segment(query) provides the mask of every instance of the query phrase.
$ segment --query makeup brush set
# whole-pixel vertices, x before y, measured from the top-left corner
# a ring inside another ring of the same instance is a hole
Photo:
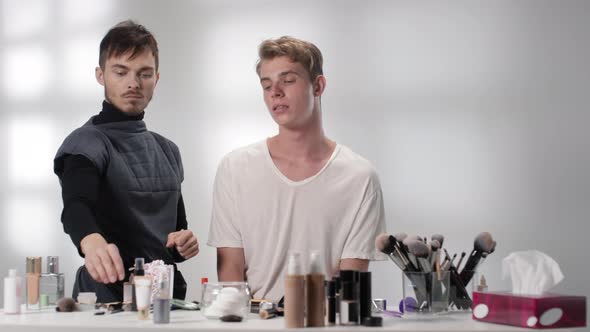
[[[375,241],[376,248],[383,253],[398,266],[408,280],[416,299],[405,297],[400,306],[400,311],[446,311],[450,309],[461,310],[469,310],[472,306],[472,301],[466,287],[470,282],[479,267],[485,260],[488,255],[494,252],[496,244],[489,232],[482,232],[475,237],[473,250],[468,256],[464,251],[460,256],[459,261],[455,265],[456,253],[452,257],[443,246],[444,236],[440,234],[432,235],[430,243],[426,238],[400,233],[393,235],[385,233],[379,235]],[[441,303],[437,304],[435,299],[445,299],[441,308]],[[467,259],[462,269],[461,264],[467,255]]]

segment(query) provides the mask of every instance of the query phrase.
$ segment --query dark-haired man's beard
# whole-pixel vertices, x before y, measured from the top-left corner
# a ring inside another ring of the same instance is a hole
[[[133,116],[141,114],[145,109],[153,97],[150,95],[146,103],[145,101],[145,95],[143,98],[130,101],[128,101],[122,96],[120,96],[113,98],[108,89],[105,86],[104,90],[105,100],[112,105],[121,112],[128,115]]]

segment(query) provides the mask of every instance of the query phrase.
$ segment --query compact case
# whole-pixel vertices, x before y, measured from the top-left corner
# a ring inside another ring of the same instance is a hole
[[[473,292],[473,319],[486,322],[538,329],[542,329],[568,327],[586,327],[586,296],[573,296],[554,294],[546,294],[539,296],[529,296],[515,295],[509,292]]]

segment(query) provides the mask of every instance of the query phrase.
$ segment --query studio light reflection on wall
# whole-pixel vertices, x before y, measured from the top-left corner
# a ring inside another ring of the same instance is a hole
[[[21,257],[32,255],[38,256],[40,253],[49,252],[54,252],[56,247],[54,240],[58,238],[57,232],[61,232],[57,219],[60,215],[51,207],[51,203],[41,197],[31,197],[27,195],[19,195],[5,200],[5,205],[3,209],[5,213],[3,217],[4,222],[3,233],[4,241],[9,243],[9,248],[16,254]]]
[[[65,0],[63,3],[63,16],[67,24],[76,25],[81,25],[87,27],[92,24],[101,23],[100,20],[111,15],[115,7],[114,1],[110,0],[94,1]],[[92,48],[95,49],[96,45]]]
[[[100,40],[87,39],[69,40],[65,46],[65,59],[64,63],[65,71],[65,91],[68,95],[76,98],[93,99],[100,100],[102,93],[101,89],[95,78],[95,68],[98,64],[97,46],[100,42]]]
[[[3,36],[7,39],[21,39],[30,37],[43,31],[49,22],[51,1],[41,0],[2,0],[0,3],[1,8],[2,26]]]
[[[55,153],[56,139],[54,129],[50,121],[38,116],[33,117],[21,117],[15,118],[10,122],[9,129],[9,177],[14,186],[31,186],[48,185],[53,184],[52,160]]]
[[[42,47],[38,45],[26,45],[7,48],[4,52],[3,61],[3,66],[4,72],[2,76],[2,87],[6,96],[11,99],[26,100],[35,99],[41,97],[46,90],[48,86],[50,78],[50,60],[48,52]]]

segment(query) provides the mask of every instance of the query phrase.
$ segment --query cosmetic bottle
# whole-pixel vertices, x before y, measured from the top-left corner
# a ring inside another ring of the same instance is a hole
[[[204,294],[204,286],[207,282],[208,284],[208,278],[204,277],[202,277],[201,280],[201,292],[199,298],[202,299],[202,295]],[[201,304],[203,303],[199,303],[199,306],[203,305]],[[201,302],[203,302],[202,300]]]
[[[47,256],[47,268],[46,273],[41,274],[40,279],[40,299],[46,298],[46,301],[40,301],[41,307],[49,307],[56,306],[58,300],[64,297],[64,274],[59,272],[59,256]]]
[[[327,282],[326,289],[326,326],[332,326],[336,325],[336,282],[333,280]]]
[[[341,292],[341,280],[339,275],[335,275],[332,280],[334,281],[335,285],[335,293],[336,291],[335,298],[335,303],[336,307],[335,311],[336,317],[336,324],[339,325],[341,324],[340,316],[340,312]]]
[[[364,322],[365,318],[370,318],[372,315],[372,307],[371,272],[359,272],[360,279],[359,286],[359,296],[360,318],[360,322]]]
[[[309,264],[310,264],[309,272],[306,276],[305,282],[306,286],[306,300],[307,298],[306,306],[307,320],[306,327],[321,327],[325,326],[325,317],[324,313],[325,307],[325,277],[323,270],[321,258],[318,252],[314,251],[310,254]]]
[[[158,290],[153,306],[153,322],[156,324],[168,324],[170,321],[170,308],[171,303],[169,285],[169,281],[162,276],[160,279],[161,281],[158,286]]]
[[[359,272],[350,270],[340,270],[341,288],[340,317],[341,325],[359,325]]]
[[[136,286],[134,281],[132,280],[137,276],[143,276],[145,275],[144,266],[144,258],[135,258],[134,269],[134,271],[131,278],[130,277],[130,281],[132,285],[132,292],[131,296],[132,296],[131,310],[133,311],[137,311],[137,304],[136,299],[137,301],[136,292]]]
[[[17,276],[17,272],[16,269],[10,269],[7,277],[4,278],[4,314],[19,314],[20,312],[21,301],[22,287],[22,278]]]
[[[289,258],[288,265],[287,274],[285,278],[284,315],[286,328],[304,328],[305,310],[305,278],[302,271],[301,259],[299,253],[292,253]]]
[[[145,276],[134,276],[134,283],[136,291],[136,302],[138,314],[138,318],[141,320],[145,320],[149,319],[150,304],[151,290],[151,279]]]
[[[40,308],[39,303],[39,291],[41,271],[42,257],[26,257],[26,306],[27,310],[37,310]]]

